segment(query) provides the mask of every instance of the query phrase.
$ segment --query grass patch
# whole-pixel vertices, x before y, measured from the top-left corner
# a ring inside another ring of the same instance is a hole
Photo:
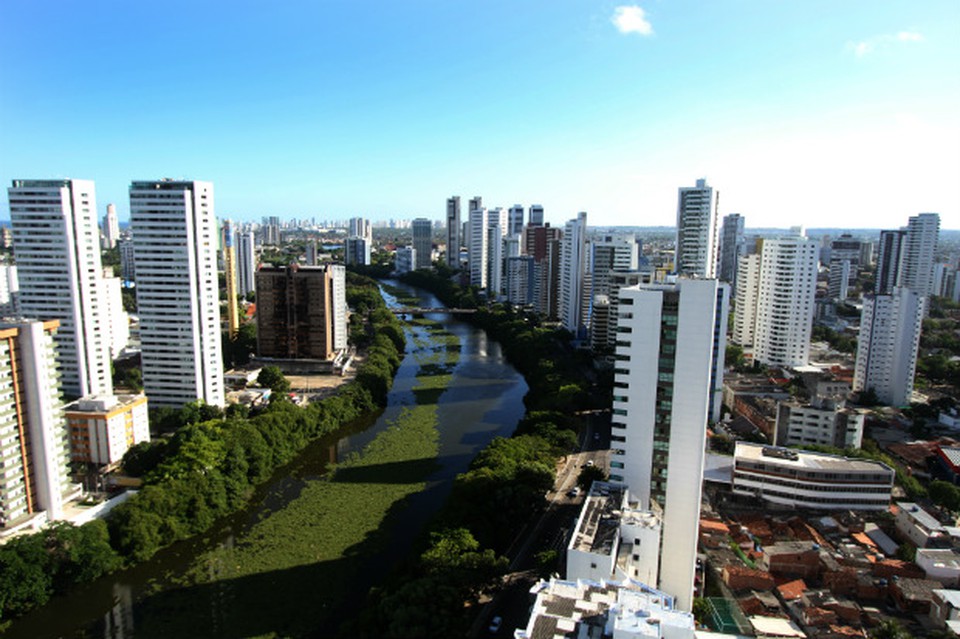
[[[181,636],[199,633],[223,636],[303,636],[340,620],[331,618],[372,556],[387,546],[394,526],[402,520],[406,498],[425,489],[425,479],[437,468],[438,442],[437,400],[453,381],[450,373],[460,354],[447,348],[453,335],[430,328],[428,338],[417,325],[410,336],[418,348],[412,353],[420,365],[414,390],[418,405],[404,408],[389,427],[377,436],[364,450],[335,465],[328,479],[309,481],[296,499],[258,522],[232,546],[217,548],[198,557],[183,581],[193,585],[156,594],[145,602],[144,618],[137,628],[145,628],[145,636]]]

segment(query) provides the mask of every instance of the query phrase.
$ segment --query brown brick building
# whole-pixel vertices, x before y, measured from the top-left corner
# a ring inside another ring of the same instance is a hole
[[[259,357],[281,359],[309,359],[328,360],[333,358],[341,343],[346,344],[345,307],[341,312],[338,298],[344,294],[336,289],[343,286],[343,266],[331,265],[319,267],[304,267],[293,265],[286,267],[261,267],[256,274],[258,345]]]

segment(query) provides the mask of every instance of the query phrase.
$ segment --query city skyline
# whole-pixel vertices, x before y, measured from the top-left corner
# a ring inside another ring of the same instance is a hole
[[[960,171],[960,44],[953,35],[960,26],[960,8],[954,3],[788,6],[753,3],[732,7],[671,3],[557,5],[538,2],[468,6],[421,4],[370,8],[297,2],[278,7],[168,4],[162,12],[142,5],[14,4],[0,29],[0,180],[72,177],[96,181],[101,204],[116,203],[121,220],[129,219],[126,193],[132,181],[179,176],[216,183],[221,217],[251,222],[264,216],[442,220],[447,197],[480,195],[493,206],[543,204],[546,221],[556,226],[586,210],[594,225],[670,226],[675,218],[677,189],[704,178],[720,192],[719,214],[744,214],[749,227],[817,227],[894,228],[912,214],[938,212],[944,229],[960,229],[960,195],[953,186]],[[62,72],[68,54],[72,72]]]

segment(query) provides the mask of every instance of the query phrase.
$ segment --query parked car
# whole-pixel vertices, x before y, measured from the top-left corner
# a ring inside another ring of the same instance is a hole
[[[494,616],[489,625],[488,629],[491,634],[496,633],[500,630],[502,623],[502,617],[498,615],[499,616]]]
[[[579,487],[575,487],[566,492],[567,496],[571,498],[575,498],[579,496],[580,492],[580,488]]]

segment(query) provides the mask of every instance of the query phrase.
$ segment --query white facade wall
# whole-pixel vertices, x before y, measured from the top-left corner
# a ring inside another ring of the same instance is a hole
[[[107,205],[106,213],[103,219],[102,231],[104,248],[111,249],[115,248],[116,243],[120,236],[119,223],[115,205],[111,203]]]
[[[416,269],[416,256],[417,250],[413,247],[400,247],[396,249],[395,269],[398,274],[408,273]]]
[[[756,322],[754,342],[754,360],[766,365],[795,367],[808,365],[812,323],[815,306],[816,283],[818,268],[818,244],[815,240],[798,235],[787,237],[763,240],[762,245],[758,292],[756,306]]]
[[[529,219],[528,222],[529,226],[543,226],[544,222],[544,206],[537,204],[531,204],[528,210]]]
[[[24,317],[41,320],[58,319],[60,323],[57,339],[63,393],[76,396],[97,393],[112,393],[109,346],[100,325],[107,321],[104,308],[99,236],[96,212],[95,184],[89,180],[15,180],[8,192],[20,291],[20,311]]]
[[[345,264],[350,265],[371,265],[371,246],[369,241],[365,238],[358,236],[352,236],[345,239],[344,248],[344,254]]]
[[[144,389],[152,405],[176,407],[200,399],[210,405],[224,406],[224,386],[221,347],[219,293],[217,273],[217,223],[215,214],[213,184],[209,182],[160,180],[133,182],[130,188],[131,220],[134,236],[137,270],[137,291]]]
[[[560,262],[559,318],[563,327],[577,335],[585,325],[583,308],[583,288],[586,269],[586,248],[587,216],[586,212],[581,212],[576,219],[567,222],[561,239]]]
[[[742,256],[738,262],[738,268],[736,294],[736,301],[732,341],[743,347],[752,347],[755,340],[757,305],[759,294],[761,255],[757,254]]]
[[[240,232],[236,234],[236,245],[237,279],[238,291],[245,296],[250,293],[255,291],[255,273],[257,269],[257,262],[255,250],[255,234],[252,232]]]
[[[814,445],[861,448],[865,417],[865,413],[850,409],[781,403],[778,409],[775,438],[778,445],[793,446]]]
[[[955,587],[960,585],[960,554],[951,549],[925,549],[921,548],[916,551],[915,563],[925,571],[927,579],[936,580],[949,587]]]
[[[332,300],[331,304],[332,316],[331,324],[333,349],[338,351],[348,348],[348,306],[346,298],[346,270],[343,265],[335,264],[328,264],[326,268],[331,277],[331,290]]]
[[[864,298],[853,385],[855,391],[873,389],[880,401],[891,405],[902,406],[908,404],[912,393],[916,362],[925,304],[921,295],[917,291],[894,287],[892,294],[869,296]]]
[[[518,236],[522,234],[524,225],[524,208],[521,204],[516,204],[509,209],[506,233],[507,236]]]
[[[691,277],[714,278],[717,272],[717,212],[715,195],[712,187],[708,186],[705,179],[697,179],[695,187],[680,187],[678,196],[675,273]]]
[[[470,272],[470,284],[483,289],[487,289],[488,267],[488,245],[489,237],[487,230],[488,211],[484,208],[471,208],[468,220],[468,256]]]
[[[535,284],[535,265],[533,256],[518,256],[506,258],[507,272],[506,293],[508,301],[512,304],[522,306],[533,304]]]
[[[689,610],[692,604],[700,504],[713,355],[718,285],[716,280],[683,280],[671,285],[643,285],[619,290],[618,339],[613,408],[611,480],[625,483],[643,508],[653,499],[663,506],[663,546],[660,570],[660,588],[676,596],[680,609]]]
[[[0,317],[10,317],[19,315],[19,285],[16,265],[9,265],[5,264],[0,266]]]
[[[104,294],[103,298],[105,311],[104,315],[106,320],[104,333],[109,336],[108,340],[110,357],[115,359],[126,346],[130,338],[129,321],[129,315],[123,310],[122,291],[122,280],[117,277],[109,277],[105,276],[103,280]]]
[[[938,242],[939,230],[939,215],[935,213],[923,213],[909,218],[902,250],[903,252],[899,282],[900,286],[916,291],[921,297],[929,297],[933,291],[933,265]]]

